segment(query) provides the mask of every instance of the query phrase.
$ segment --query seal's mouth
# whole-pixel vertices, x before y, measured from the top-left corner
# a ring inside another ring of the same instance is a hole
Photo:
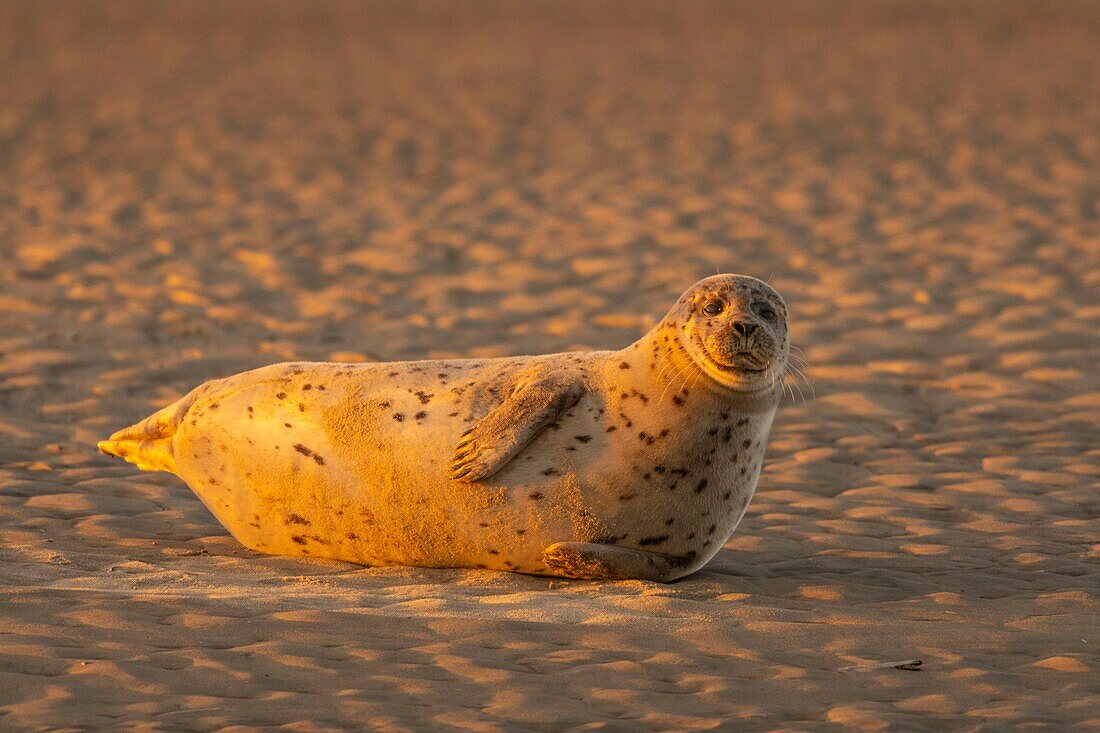
[[[707,356],[717,368],[723,371],[736,373],[747,372],[757,373],[766,371],[768,365],[761,358],[750,352],[740,352],[732,356],[733,363],[727,364],[720,361],[712,354],[707,351]]]
[[[731,374],[762,373],[768,369],[770,361],[755,352],[746,350],[737,352],[724,359],[720,358],[708,349],[702,338],[696,333],[695,340],[697,345],[710,363],[720,371]]]

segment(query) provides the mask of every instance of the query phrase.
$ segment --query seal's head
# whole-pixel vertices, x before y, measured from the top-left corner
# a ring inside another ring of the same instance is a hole
[[[696,365],[715,382],[726,388],[741,392],[755,392],[774,388],[784,375],[790,348],[787,306],[781,296],[767,283],[750,276],[725,274],[709,277],[696,283],[683,294],[670,314],[681,331],[684,349]]]

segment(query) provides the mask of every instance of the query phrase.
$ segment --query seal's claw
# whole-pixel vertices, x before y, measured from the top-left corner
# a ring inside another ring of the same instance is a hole
[[[451,477],[458,480],[464,480],[469,483],[475,481],[481,476],[477,475],[470,475],[475,473],[476,464],[475,460],[476,456],[475,452],[472,447],[468,445],[464,446],[460,445],[455,451],[449,468]]]
[[[468,457],[463,460],[453,463],[451,469],[451,478],[468,483],[473,483],[485,477],[484,467],[479,465],[472,457]]]
[[[468,482],[475,480],[471,475],[475,467],[474,457],[468,449],[458,448],[455,452],[449,467],[449,471],[451,478],[458,480],[464,480]]]
[[[552,574],[577,579],[603,580],[640,579],[662,582],[668,582],[684,575],[696,559],[696,552],[691,552],[681,556],[674,556],[635,549],[594,543],[572,542],[558,542],[543,549],[542,560]]]

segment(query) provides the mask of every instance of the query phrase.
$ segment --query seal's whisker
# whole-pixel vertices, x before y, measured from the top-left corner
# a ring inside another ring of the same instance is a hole
[[[700,369],[696,378],[692,381],[691,390],[694,390],[696,385],[700,380],[706,376],[705,372]]]
[[[811,381],[803,371],[796,365],[792,362],[788,362],[786,365],[786,371],[793,372],[804,379],[808,382]]]
[[[684,391],[688,381],[692,376],[689,374],[685,375],[681,372],[683,379],[679,386],[673,394],[675,395],[679,394]]]
[[[802,401],[804,406],[808,403],[803,392],[800,385],[796,382],[791,382],[787,384],[791,391],[792,397],[792,401],[797,404],[797,400],[794,395],[795,390],[797,390],[798,394]]]
[[[798,374],[808,387],[812,390],[814,389],[814,380],[810,376],[806,374],[800,369],[796,367],[791,368]]]
[[[661,367],[655,380],[659,383],[667,370],[674,365],[675,361],[671,356],[672,352],[670,351],[663,357],[665,360],[665,364]]]
[[[789,373],[793,372],[810,390],[812,398],[816,398],[816,394],[813,380],[811,379],[797,367],[792,364],[788,363],[787,368]]]
[[[802,368],[808,370],[812,369],[811,368],[810,364],[803,359],[791,359],[790,363],[796,364]]]
[[[796,401],[793,388],[789,383],[783,382],[782,386],[786,392],[789,392],[792,402]]]
[[[811,398],[816,397],[813,389],[813,385],[799,369],[792,364],[788,363],[786,367],[785,377],[792,377],[787,382],[795,388],[802,397],[803,402],[805,405],[807,401],[801,386],[803,382],[811,389]]]
[[[674,367],[677,373],[683,376],[683,374],[672,355],[676,351],[670,351],[666,353],[667,364],[666,367],[662,369],[662,373],[670,366]],[[674,383],[674,378],[670,378],[659,398],[657,404],[660,405],[669,388]],[[686,349],[681,345],[677,343],[677,348],[687,354]]]
[[[791,403],[798,403],[798,398],[795,398],[794,393],[794,388],[791,383],[791,380],[787,379],[790,372],[790,363],[784,365],[783,372],[780,376],[784,389],[791,393]]]

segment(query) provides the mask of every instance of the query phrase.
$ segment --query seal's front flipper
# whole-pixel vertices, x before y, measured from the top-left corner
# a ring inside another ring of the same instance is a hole
[[[602,544],[574,542],[559,542],[543,550],[542,560],[552,574],[576,579],[610,580],[635,579],[668,582],[686,575],[695,563],[696,557],[694,551],[684,556],[676,556]]]
[[[456,447],[450,473],[453,478],[468,482],[474,482],[488,477],[500,470],[511,459],[566,410],[573,406],[584,393],[584,385],[580,380],[566,377],[545,377],[528,383],[518,388],[501,404],[475,423],[473,427],[464,433]]]

